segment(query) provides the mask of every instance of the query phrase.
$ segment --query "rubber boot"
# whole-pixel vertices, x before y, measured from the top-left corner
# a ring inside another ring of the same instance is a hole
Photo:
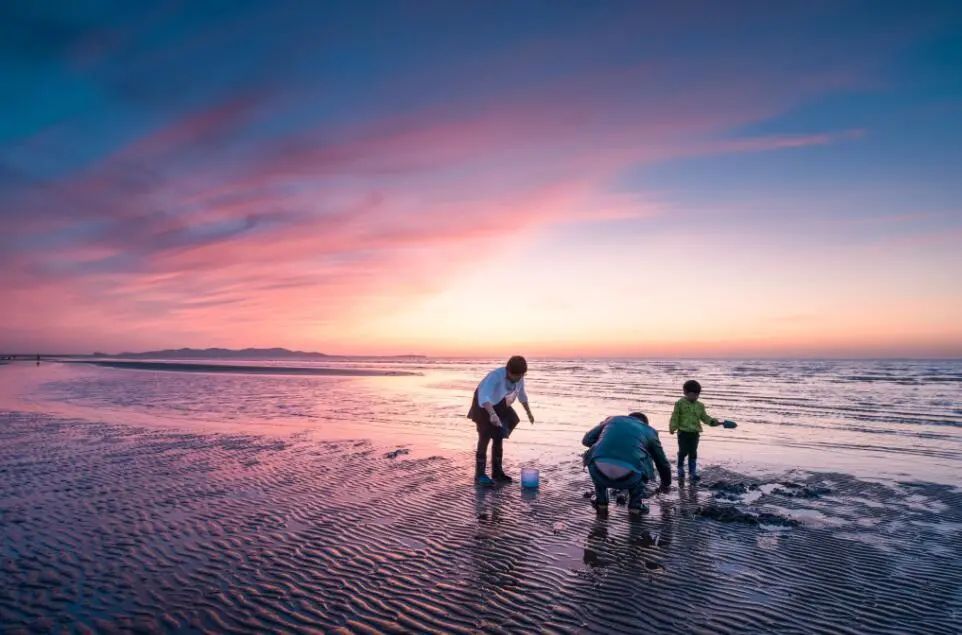
[[[499,447],[492,445],[492,477],[496,482],[507,483],[513,482],[512,478],[504,473],[503,468],[503,447]]]
[[[592,505],[599,509],[607,509],[609,502],[609,495],[608,488],[595,483],[595,498]]]
[[[643,503],[643,497],[646,489],[642,486],[636,488],[630,492],[628,507],[630,513],[635,514],[645,514],[649,513],[649,507]]]
[[[489,486],[493,485],[493,481],[485,474],[486,460],[486,455],[477,454],[476,457],[475,481],[477,485],[485,486]]]
[[[697,473],[697,466],[696,459],[690,458],[688,460],[689,473],[693,482],[700,480],[700,476]]]
[[[678,476],[678,480],[681,481],[685,479],[684,463],[683,459],[679,458],[677,466]]]

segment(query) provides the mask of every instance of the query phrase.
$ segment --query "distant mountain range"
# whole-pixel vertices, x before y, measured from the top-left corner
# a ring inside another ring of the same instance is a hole
[[[131,359],[222,359],[245,360],[311,360],[336,358],[349,356],[330,355],[317,352],[294,351],[284,348],[248,348],[237,350],[221,348],[196,349],[190,348],[182,348],[142,352],[129,352],[113,355],[98,352],[94,353],[93,357]],[[419,355],[396,355],[381,357],[395,359],[413,359],[426,357]]]

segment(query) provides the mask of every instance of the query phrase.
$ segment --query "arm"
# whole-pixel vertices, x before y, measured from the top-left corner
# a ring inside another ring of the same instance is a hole
[[[604,428],[607,424],[610,418],[606,418],[605,420],[590,430],[583,438],[582,442],[584,446],[589,447],[593,446],[598,440]]]
[[[535,419],[528,403],[529,402],[521,402],[522,405],[527,414],[528,417],[531,424],[535,424]]]
[[[703,404],[698,403],[700,404],[699,413],[699,419],[704,423],[710,426],[716,426],[720,423],[715,419],[709,416],[706,411]]]
[[[487,409],[489,405],[493,406],[494,391],[497,381],[497,371],[492,371],[487,374],[479,384],[477,389],[478,393],[478,403]]]
[[[664,489],[671,485],[671,467],[656,432],[648,444],[648,451],[653,460],[658,471],[661,485]]]
[[[675,434],[678,428],[680,415],[678,405],[676,402],[670,420],[669,426],[669,430],[671,434]]]
[[[519,400],[525,411],[528,417],[531,424],[535,422],[533,414],[530,408],[527,394],[525,388],[524,379],[522,379],[520,383],[519,394]]]
[[[488,401],[481,405],[485,409],[489,416],[490,422],[495,426],[500,428],[502,425],[500,418],[494,409],[492,404]]]
[[[500,420],[494,409],[494,405],[493,401],[494,397],[493,390],[498,379],[496,371],[492,371],[482,380],[478,387],[478,402],[481,406],[488,414],[493,425],[500,427],[501,425]]]

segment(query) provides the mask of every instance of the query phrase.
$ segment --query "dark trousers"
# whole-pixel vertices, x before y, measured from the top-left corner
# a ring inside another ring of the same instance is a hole
[[[492,448],[492,456],[491,460],[493,477],[503,473],[503,467],[502,463],[503,453],[503,435],[501,430],[493,425],[489,422],[476,422],[478,437],[476,453],[476,477],[484,474],[487,462],[487,448],[490,441]]]
[[[629,491],[629,508],[641,507],[648,479],[643,473],[637,472],[616,480],[608,478],[591,462],[587,467],[594,484],[596,493],[596,503],[604,505],[609,503],[608,489],[625,490]]]
[[[696,469],[697,455],[697,451],[700,435],[698,432],[692,432],[680,431],[677,433],[678,439],[678,469],[683,470],[685,457],[688,457],[688,463],[689,471],[694,473]]]

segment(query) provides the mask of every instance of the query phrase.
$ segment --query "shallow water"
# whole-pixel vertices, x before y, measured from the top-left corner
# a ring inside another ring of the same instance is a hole
[[[538,422],[534,428],[524,422],[510,441],[510,455],[531,463],[550,463],[577,452],[582,434],[605,416],[639,410],[646,412],[668,447],[667,422],[681,385],[688,378],[698,378],[704,387],[702,399],[711,415],[738,421],[737,430],[708,429],[699,452],[705,461],[740,470],[793,468],[842,471],[865,477],[914,478],[955,485],[962,470],[962,361],[793,361],[533,360],[526,384]],[[6,392],[16,392],[46,410],[58,408],[70,415],[125,421],[134,413],[165,425],[207,426],[217,430],[280,433],[311,431],[320,438],[375,437],[394,443],[412,443],[425,452],[454,451],[471,446],[474,426],[464,417],[476,382],[495,362],[455,360],[336,360],[297,366],[419,373],[410,377],[347,377],[184,373],[53,365],[13,365],[0,372],[22,376]]]
[[[0,371],[0,630],[55,630],[67,626],[105,631],[452,632],[957,632],[962,609],[962,492],[957,488],[960,463],[959,362],[534,362],[528,387],[539,423],[518,429],[505,448],[511,472],[527,464],[541,469],[541,489],[523,492],[517,485],[478,491],[470,485],[473,431],[463,414],[477,378],[491,364],[461,361],[346,361],[344,366],[417,372],[418,376],[366,377],[205,374],[57,365],[10,364]],[[616,504],[607,516],[596,516],[584,495],[591,490],[578,458],[580,435],[605,415],[642,408],[663,431],[678,384],[692,375],[703,381],[709,413],[739,421],[738,430],[708,430],[702,444],[705,481],[650,494],[650,514],[634,521]]]

